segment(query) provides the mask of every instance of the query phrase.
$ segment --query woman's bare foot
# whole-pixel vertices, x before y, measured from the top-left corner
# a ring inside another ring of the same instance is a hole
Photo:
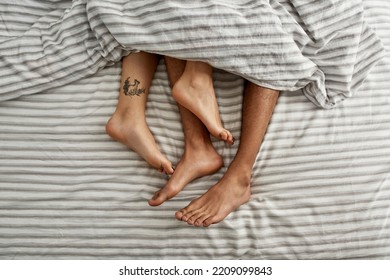
[[[240,173],[230,174],[227,172],[223,178],[218,183],[212,187],[204,194],[200,197],[194,200],[186,207],[178,211],[175,215],[177,219],[186,222],[191,225],[208,227],[209,225],[217,223],[221,221],[228,215],[242,205],[249,201],[251,193],[250,188],[250,177],[242,177]]]
[[[218,170],[223,166],[223,161],[221,156],[216,151],[212,145],[203,145],[199,144],[194,146],[191,148],[186,148],[184,155],[178,164],[173,174],[165,186],[160,190],[156,192],[151,200],[149,200],[149,205],[153,206],[157,206],[170,199],[180,192],[188,183],[200,177],[212,174]]]
[[[138,154],[151,166],[161,172],[168,174],[172,174],[174,170],[171,163],[160,151],[155,141],[153,136],[148,127],[145,120],[141,119],[135,121],[130,112],[115,112],[114,114],[108,122],[106,126],[106,133],[116,140],[120,142]]]
[[[234,143],[234,139],[230,131],[227,130],[223,127],[219,112],[217,101],[215,95],[211,74],[199,73],[194,74],[190,71],[185,71],[179,79],[174,85],[172,91],[173,98],[181,105],[189,110],[201,120],[207,128],[211,135],[222,140],[231,145]]]

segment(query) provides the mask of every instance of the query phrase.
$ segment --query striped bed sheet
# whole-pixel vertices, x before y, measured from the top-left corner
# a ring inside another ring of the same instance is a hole
[[[222,222],[209,228],[194,228],[174,219],[174,213],[204,192],[221,178],[226,168],[190,183],[178,196],[156,208],[148,207],[147,200],[166,183],[167,178],[149,167],[139,156],[109,138],[104,131],[105,124],[115,109],[119,88],[121,66],[119,62],[84,77],[55,88],[49,88],[32,95],[19,94],[19,98],[0,102],[0,259],[276,259],[388,259],[390,255],[390,226],[388,216],[390,212],[390,116],[390,54],[387,55],[375,65],[355,95],[332,110],[321,110],[308,100],[302,91],[282,92],[254,167],[252,182],[252,199],[231,214]],[[177,107],[171,96],[164,64],[160,62],[154,79],[147,106],[147,120],[159,146],[171,161],[178,162],[183,152],[183,135]],[[7,0],[0,3],[0,42],[20,36],[43,16],[57,18],[67,11],[70,1]],[[224,125],[236,136],[240,134],[243,80],[240,76],[221,70],[214,70],[214,83]],[[390,50],[390,3],[386,0],[363,1],[364,17],[381,40],[386,50]],[[218,141],[212,141],[228,166],[238,147],[227,147]]]

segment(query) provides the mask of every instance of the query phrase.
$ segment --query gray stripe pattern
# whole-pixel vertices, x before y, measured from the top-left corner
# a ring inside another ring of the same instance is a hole
[[[61,86],[91,75],[110,64],[117,62],[124,55],[135,50],[142,50],[185,59],[206,61],[217,68],[239,75],[257,84],[276,89],[293,91],[303,88],[303,93],[315,104],[324,108],[331,108],[341,101],[355,93],[372,67],[384,54],[382,44],[364,21],[362,1],[329,0],[318,2],[274,0],[269,1],[259,0],[223,1],[214,0],[194,1],[119,0],[113,1],[90,0],[72,1],[66,10],[56,10],[38,19],[30,29],[21,36],[0,43],[0,72],[3,78],[0,82],[0,101]]]
[[[225,169],[191,183],[176,197],[157,208],[148,207],[147,201],[168,179],[153,170],[134,153],[109,138],[104,131],[105,124],[115,108],[119,88],[120,62],[99,71],[92,68],[90,77],[73,76],[61,71],[56,74],[65,85],[0,103],[0,259],[239,259],[390,259],[390,203],[389,167],[390,163],[390,108],[389,90],[390,56],[386,55],[372,70],[354,96],[333,110],[320,110],[306,99],[301,91],[282,93],[254,168],[252,184],[252,200],[230,215],[222,222],[207,229],[191,227],[174,219],[174,212],[204,192],[221,178]],[[159,146],[169,159],[177,163],[183,151],[183,136],[177,107],[171,96],[164,65],[160,63],[153,82],[147,109],[147,120]],[[83,1],[7,1],[0,2],[1,16],[5,21],[0,24],[1,47],[17,38],[27,43],[33,39],[27,36],[37,24],[52,24]],[[239,140],[243,78],[217,69],[214,73],[215,86],[223,122]],[[390,3],[386,0],[364,1],[364,17],[389,51],[390,47]],[[312,24],[312,16],[318,15],[293,1],[270,2],[275,12],[282,5],[287,10],[302,8],[308,14],[302,19]],[[365,70],[375,60],[362,54],[364,58],[354,71],[357,75],[356,86],[366,75]],[[236,151],[215,140],[214,144],[228,166]],[[338,57],[338,50],[323,49],[324,60]],[[19,50],[39,57],[39,48],[32,47]],[[328,1],[321,1],[318,7],[326,14]],[[370,47],[369,35],[361,45],[362,50]],[[73,32],[79,33],[84,20],[76,17],[81,23]],[[74,58],[83,61],[85,54],[81,53]],[[199,54],[188,49],[183,51],[194,56]],[[35,90],[45,89],[43,83],[35,86]],[[55,33],[59,40],[66,40],[66,36]],[[164,9],[164,3],[149,9]],[[62,61],[54,67],[71,65]],[[342,81],[330,85],[344,87]],[[29,73],[31,79],[41,73]],[[334,79],[340,78],[338,72],[334,72]],[[291,33],[303,42],[298,33]],[[246,1],[255,6],[257,1]],[[313,31],[313,38],[319,34]],[[15,93],[15,97],[25,93]],[[231,1],[212,1],[216,3]]]

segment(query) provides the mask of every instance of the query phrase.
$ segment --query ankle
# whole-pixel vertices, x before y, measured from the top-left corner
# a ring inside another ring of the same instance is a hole
[[[212,76],[207,74],[201,73],[195,73],[190,76],[189,86],[194,89],[199,88],[205,88],[212,87],[213,85],[213,83]]]
[[[123,121],[136,123],[142,119],[145,119],[145,111],[143,110],[138,110],[138,108],[130,107],[132,108],[123,107],[125,108],[117,109],[114,114],[114,115],[118,117]]]
[[[228,168],[226,175],[232,178],[234,178],[237,182],[238,186],[245,186],[243,187],[249,186],[251,182],[252,172],[252,167],[246,166],[235,165],[233,162]]]
[[[127,134],[137,131],[143,127],[143,126],[147,126],[145,116],[142,116],[142,114],[135,114],[128,110],[123,110],[119,111],[117,110],[108,121],[105,128],[107,134],[114,138],[117,138],[119,134],[123,134],[124,130],[125,130]]]
[[[186,68],[183,74],[183,77],[187,77],[189,84],[189,86],[194,88],[205,87],[205,85],[212,85],[212,69],[208,64],[199,62],[192,62],[188,61],[187,64]]]
[[[200,133],[194,134],[197,135],[193,137],[186,135],[185,136],[185,146],[186,150],[202,150],[207,149],[211,147],[213,147],[211,141],[210,137],[208,134]]]

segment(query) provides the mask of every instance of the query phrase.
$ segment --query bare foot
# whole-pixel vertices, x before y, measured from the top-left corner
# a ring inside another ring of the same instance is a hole
[[[217,223],[223,220],[228,215],[242,205],[249,201],[251,193],[250,188],[250,181],[246,179],[242,180],[237,176],[226,174],[217,184],[212,187],[204,194],[200,197],[194,200],[186,207],[178,211],[175,215],[177,219],[186,222],[191,225],[208,227],[209,225]]]
[[[219,112],[217,101],[215,95],[212,78],[208,75],[198,74],[194,76],[187,74],[189,72],[185,72],[175,84],[172,90],[173,98],[181,105],[189,110],[201,120],[207,128],[211,135],[222,140],[231,145],[234,143],[234,139],[230,131],[227,130],[223,127]]]
[[[161,190],[157,191],[151,200],[149,200],[149,205],[153,206],[157,206],[170,199],[180,192],[188,183],[200,177],[212,174],[218,170],[223,166],[223,162],[222,158],[211,145],[203,148],[198,147],[196,150],[190,149],[186,149],[183,157],[178,164],[173,174],[165,186]]]
[[[106,126],[106,133],[116,140],[120,142],[138,154],[151,166],[161,172],[168,174],[172,174],[174,170],[170,161],[160,152],[152,134],[147,125],[145,120],[131,121],[135,119],[126,113],[122,114],[116,112],[108,122]]]

